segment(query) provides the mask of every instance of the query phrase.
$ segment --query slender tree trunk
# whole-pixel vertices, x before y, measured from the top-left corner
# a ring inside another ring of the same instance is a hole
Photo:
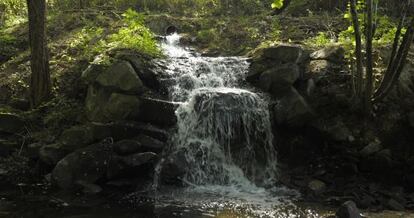
[[[373,29],[373,4],[372,0],[367,0],[366,3],[367,3],[366,8],[367,6],[367,17],[366,38],[366,77],[365,96],[364,101],[365,99],[365,109],[367,114],[371,113],[372,107],[372,101],[371,101],[373,89],[373,64],[372,51]]]
[[[406,14],[405,11],[400,18],[396,33],[395,35],[390,58],[387,68],[387,69],[381,82],[379,88],[375,91],[374,96],[374,98],[378,97],[378,94],[382,93],[386,88],[386,87],[389,83],[389,82],[392,78],[393,72],[394,74],[393,69],[395,69],[395,65],[397,61],[396,58],[397,52],[399,48],[399,45],[401,34],[402,29],[404,25],[404,22]]]
[[[363,63],[362,46],[362,42],[360,28],[356,6],[356,0],[350,0],[350,11],[353,25],[356,45],[355,49],[356,61],[356,85],[355,83],[356,94],[357,98],[362,96],[363,82]]]
[[[395,63],[392,67],[389,72],[391,75],[388,80],[383,80],[384,86],[383,84],[384,88],[383,90],[378,90],[376,96],[375,94],[374,102],[377,102],[385,98],[392,89],[397,82],[403,70],[406,63],[406,59],[408,55],[411,45],[414,39],[414,17],[412,17],[408,28],[405,34],[404,35],[403,40],[400,47],[398,51],[398,53],[395,59]]]
[[[28,11],[29,19],[29,40],[31,51],[31,67],[32,75],[31,73],[30,94],[30,99],[32,107],[37,107],[43,102],[49,99],[51,95],[51,87],[48,54],[46,36],[46,0],[27,0]]]

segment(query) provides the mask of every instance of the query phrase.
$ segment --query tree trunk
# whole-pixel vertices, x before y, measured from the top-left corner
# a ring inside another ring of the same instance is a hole
[[[366,77],[365,96],[364,101],[365,99],[365,109],[367,114],[371,113],[372,105],[372,101],[371,101],[373,89],[373,64],[372,51],[373,29],[373,4],[372,0],[368,0],[366,1],[367,5],[367,17],[366,38]]]
[[[362,46],[362,42],[360,28],[359,24],[357,11],[356,6],[356,0],[350,0],[350,13],[351,13],[354,30],[355,39],[356,45],[355,49],[356,61],[356,85],[355,83],[356,94],[357,98],[362,96],[363,82],[363,65]]]
[[[49,99],[51,95],[51,87],[49,67],[49,62],[47,46],[46,35],[46,0],[27,0],[28,11],[29,21],[29,42],[31,50],[31,67],[32,75],[31,73],[30,94],[31,107],[37,107],[43,102]]]

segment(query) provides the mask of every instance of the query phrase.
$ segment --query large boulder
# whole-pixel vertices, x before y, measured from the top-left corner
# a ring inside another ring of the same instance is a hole
[[[361,214],[354,201],[347,201],[338,209],[336,213],[336,217],[341,218],[362,218]]]
[[[39,149],[38,154],[41,161],[46,164],[50,166],[54,166],[63,158],[69,153],[69,150],[65,149],[63,144],[55,143],[57,144],[52,144],[43,146]]]
[[[92,85],[89,86],[86,100],[86,110],[89,120],[99,122],[105,122],[121,120],[132,118],[136,118],[138,116],[141,104],[139,97],[133,95],[129,95],[117,93],[111,93],[97,86]]]
[[[122,140],[114,144],[114,149],[117,154],[124,155],[131,154],[139,152],[148,152],[161,153],[161,152],[164,148],[166,144],[165,143],[146,135],[141,134],[136,138],[134,139]]]
[[[21,133],[25,128],[25,123],[23,119],[19,116],[14,114],[2,113],[0,113],[0,132],[9,133],[11,134],[16,133]]]
[[[316,60],[327,60],[331,62],[337,63],[339,64],[344,62],[345,53],[345,49],[343,47],[337,46],[330,46],[314,52],[310,55],[311,59]]]
[[[315,80],[315,82],[319,81],[321,79],[327,75],[327,74],[333,70],[333,66],[332,63],[326,60],[314,60],[310,62],[307,68],[307,73],[309,77]]]
[[[178,103],[171,102],[157,99],[147,98],[144,97],[140,99],[141,103],[139,110],[138,120],[141,121],[152,123],[163,126],[171,126],[176,124],[177,119],[175,113],[175,111],[179,105]]]
[[[298,46],[294,45],[289,45],[285,44],[287,45],[281,45],[270,47],[263,49],[263,56],[269,59],[277,61],[281,63],[299,63],[303,60],[303,56],[304,52],[302,48]]]
[[[275,105],[274,110],[274,116],[276,124],[285,124],[289,126],[302,126],[306,124],[313,116],[313,112],[311,108],[303,97],[299,94],[295,88],[291,87],[289,91],[279,100],[277,105]]]
[[[96,79],[96,82],[107,89],[111,89],[117,91],[135,94],[140,94],[144,92],[144,86],[141,80],[138,76],[134,69],[129,62],[125,61],[121,61],[113,65],[106,70],[99,74]]]
[[[260,75],[259,85],[262,89],[271,93],[275,96],[279,96],[290,90],[290,88],[300,76],[300,70],[297,64],[284,64],[268,70],[267,70]]]

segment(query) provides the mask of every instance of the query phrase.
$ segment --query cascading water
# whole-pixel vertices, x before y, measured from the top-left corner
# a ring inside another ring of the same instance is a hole
[[[156,210],[159,217],[171,217],[171,208],[175,211],[173,217],[223,217],[222,213],[230,213],[224,217],[267,217],[273,218],[280,217],[319,217],[312,211],[299,209],[287,199],[298,197],[298,192],[274,184],[277,177],[277,167],[276,152],[273,145],[273,138],[266,95],[250,91],[244,85],[244,79],[249,67],[247,60],[241,57],[201,57],[198,53],[193,53],[179,45],[179,34],[174,34],[167,37],[165,42],[161,45],[167,57],[167,69],[170,100],[181,103],[176,111],[177,121],[177,131],[170,141],[170,147],[157,167],[155,178],[155,196],[157,204]],[[185,172],[181,179],[187,184],[187,188],[157,186],[159,181],[168,162],[174,159]]]
[[[272,143],[273,139],[267,102],[259,95],[245,89],[238,88],[242,83],[249,66],[246,59],[238,57],[201,57],[186,50],[178,45],[179,41],[178,33],[167,37],[166,42],[162,46],[169,58],[168,73],[173,79],[174,83],[170,89],[171,100],[182,103],[176,112],[178,123],[178,130],[172,141],[171,153],[182,152],[187,164],[186,174],[183,179],[187,182],[196,185],[219,185],[236,186],[242,189],[251,189],[256,183],[269,184],[276,179],[276,152]]]

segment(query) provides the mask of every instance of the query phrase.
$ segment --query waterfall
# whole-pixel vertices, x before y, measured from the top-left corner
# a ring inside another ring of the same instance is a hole
[[[249,66],[247,59],[239,57],[202,57],[196,53],[192,53],[179,45],[179,34],[174,34],[167,37],[162,47],[168,57],[167,73],[172,79],[173,83],[169,90],[171,100],[182,103],[176,111],[178,129],[172,140],[170,154],[181,153],[187,166],[186,172],[183,180],[196,186],[232,186],[244,189],[249,189],[257,184],[263,185],[270,184],[276,179],[276,152],[273,145],[273,138],[267,101],[263,95],[241,88]]]

